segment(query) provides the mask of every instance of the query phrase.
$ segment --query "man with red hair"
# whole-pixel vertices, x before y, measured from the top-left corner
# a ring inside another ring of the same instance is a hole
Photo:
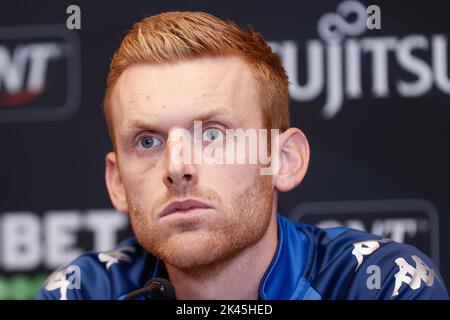
[[[135,24],[123,40],[111,62],[104,102],[104,110],[114,150],[106,155],[106,183],[112,203],[118,211],[128,214],[135,236],[125,241],[112,251],[84,254],[73,262],[81,270],[81,287],[72,287],[64,268],[58,270],[47,282],[38,294],[38,299],[123,299],[142,287],[152,278],[164,278],[173,284],[176,299],[424,299],[428,298],[447,299],[447,293],[440,276],[430,259],[414,248],[369,234],[344,228],[322,229],[307,224],[294,224],[277,211],[278,193],[294,189],[304,179],[309,161],[309,145],[301,129],[290,127],[288,80],[280,60],[260,34],[201,12],[168,12],[146,18]],[[259,143],[257,149],[243,148],[235,155],[234,146],[247,139]],[[251,161],[256,152],[270,155],[269,162]],[[378,281],[369,281],[368,269],[378,271]],[[142,299],[148,297],[148,293],[137,293],[131,296]],[[244,140],[236,133],[245,131]],[[243,156],[243,163],[236,160],[237,156]],[[180,162],[181,145],[184,158]]]

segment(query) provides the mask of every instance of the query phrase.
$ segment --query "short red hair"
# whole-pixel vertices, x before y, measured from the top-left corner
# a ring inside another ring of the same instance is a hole
[[[114,144],[114,137],[110,113],[110,97],[115,84],[122,73],[128,67],[136,64],[145,63],[155,64],[170,63],[204,57],[236,56],[243,59],[251,67],[259,86],[266,128],[276,128],[283,131],[290,127],[288,79],[278,54],[274,53],[261,34],[254,32],[250,25],[247,32],[231,21],[224,21],[204,12],[167,12],[145,18],[134,25],[121,42],[120,46],[113,56],[108,75],[104,103],[104,110],[109,132]]]

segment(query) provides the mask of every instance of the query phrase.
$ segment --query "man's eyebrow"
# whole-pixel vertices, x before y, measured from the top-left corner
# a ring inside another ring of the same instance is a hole
[[[129,128],[135,128],[149,130],[156,130],[158,126],[150,121],[146,121],[139,119],[135,120],[133,120],[126,123],[126,127]]]
[[[233,115],[229,113],[230,108],[223,106],[224,107],[219,107],[201,114],[195,116],[193,120],[198,121],[205,121],[218,117],[228,119],[232,121],[237,122],[237,118]]]
[[[204,122],[216,118],[223,119],[237,123],[238,119],[233,115],[232,116],[229,112],[230,109],[227,107],[219,107],[212,110],[209,110],[203,113],[201,113],[192,117],[192,121],[200,121]],[[131,128],[136,128],[157,131],[162,127],[156,122],[154,123],[150,120],[135,119],[130,121],[126,123],[126,127]]]

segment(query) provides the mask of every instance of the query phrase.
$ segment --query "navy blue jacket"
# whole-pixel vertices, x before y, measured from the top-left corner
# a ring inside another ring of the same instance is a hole
[[[346,228],[337,228],[321,229],[311,225],[292,222],[278,213],[278,246],[275,255],[260,284],[259,293],[261,299],[327,300],[334,299],[448,299],[448,294],[441,276],[429,258],[412,246],[398,243],[370,234]],[[36,296],[37,299],[120,299],[130,292],[142,287],[150,279],[157,277],[169,279],[164,263],[145,251],[134,237],[123,242],[115,249],[108,252],[89,252],[82,255],[69,265],[57,270],[52,274]]]

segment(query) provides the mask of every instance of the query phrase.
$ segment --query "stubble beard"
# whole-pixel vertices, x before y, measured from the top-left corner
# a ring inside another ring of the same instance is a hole
[[[236,197],[232,204],[222,208],[228,211],[224,218],[219,221],[214,221],[216,225],[196,230],[189,230],[189,226],[186,226],[187,230],[173,235],[167,238],[162,234],[157,226],[152,223],[150,218],[138,207],[129,202],[131,226],[140,244],[149,252],[167,264],[194,278],[200,278],[211,277],[222,269],[237,255],[258,242],[265,234],[269,226],[272,213],[273,189],[270,176],[262,176],[256,175],[254,182],[249,185],[242,194]],[[200,199],[221,199],[215,191],[207,190],[203,192],[187,192],[191,196],[195,196]],[[167,194],[165,198],[170,198]]]

